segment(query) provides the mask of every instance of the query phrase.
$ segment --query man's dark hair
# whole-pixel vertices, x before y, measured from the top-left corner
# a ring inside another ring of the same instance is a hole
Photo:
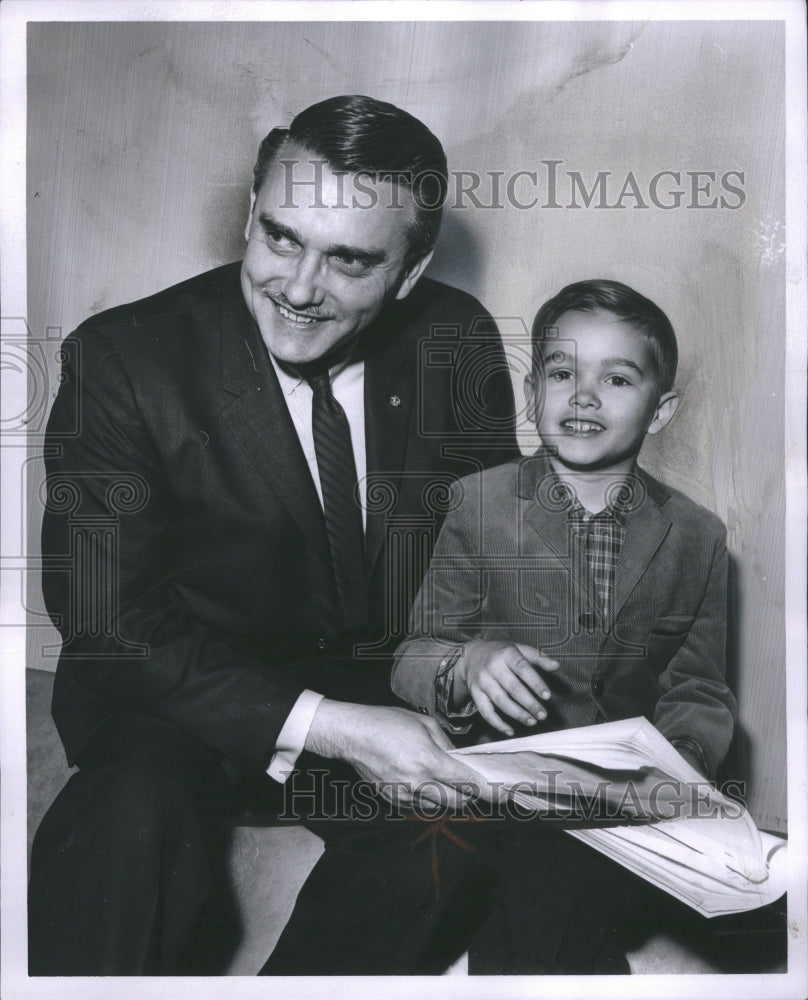
[[[295,117],[289,128],[275,128],[262,140],[254,170],[253,192],[258,193],[271,167],[286,144],[293,142],[326,161],[332,170],[366,175],[376,180],[393,180],[411,191],[416,207],[415,219],[408,231],[409,246],[408,267],[413,264],[433,248],[440,229],[442,207],[448,188],[448,172],[446,158],[440,142],[426,126],[413,116],[391,104],[360,95],[332,97],[309,107]]]
[[[541,306],[533,323],[531,338],[535,368],[540,366],[541,346],[564,313],[571,311],[585,313],[603,311],[613,314],[629,324],[645,337],[651,346],[655,367],[655,378],[660,394],[673,389],[678,361],[678,351],[675,333],[667,316],[656,304],[624,284],[606,279],[592,279],[568,285]]]

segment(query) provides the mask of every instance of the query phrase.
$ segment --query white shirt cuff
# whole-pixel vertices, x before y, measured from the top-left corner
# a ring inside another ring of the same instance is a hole
[[[284,783],[295,766],[298,758],[303,749],[316,711],[324,695],[306,689],[300,694],[280,731],[273,756],[266,773],[277,782]]]

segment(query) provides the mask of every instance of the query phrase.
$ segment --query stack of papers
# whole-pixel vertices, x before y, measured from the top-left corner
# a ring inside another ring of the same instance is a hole
[[[644,717],[479,745],[452,751],[485,780],[503,790],[524,815],[561,818],[564,830],[708,917],[750,910],[775,901],[787,890],[786,839],[760,832],[743,806],[714,789]]]

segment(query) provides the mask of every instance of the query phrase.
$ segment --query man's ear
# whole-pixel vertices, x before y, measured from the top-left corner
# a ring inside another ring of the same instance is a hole
[[[678,407],[679,401],[679,393],[675,390],[671,390],[661,396],[657,404],[656,411],[647,431],[648,434],[656,434],[664,428],[670,421],[673,417]]]
[[[245,240],[249,241],[253,218],[253,214],[256,201],[256,192],[251,190],[250,197],[250,205],[248,217],[244,232]]]
[[[434,249],[432,249],[421,258],[405,273],[395,297],[398,300],[404,299],[409,293],[428,265],[431,260],[434,253]]]

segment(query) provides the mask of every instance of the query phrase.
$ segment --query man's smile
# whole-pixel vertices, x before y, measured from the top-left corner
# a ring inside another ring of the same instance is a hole
[[[316,322],[321,322],[330,318],[330,317],[295,310],[287,304],[283,303],[270,294],[268,297],[283,318],[295,324],[304,325],[312,324]]]

